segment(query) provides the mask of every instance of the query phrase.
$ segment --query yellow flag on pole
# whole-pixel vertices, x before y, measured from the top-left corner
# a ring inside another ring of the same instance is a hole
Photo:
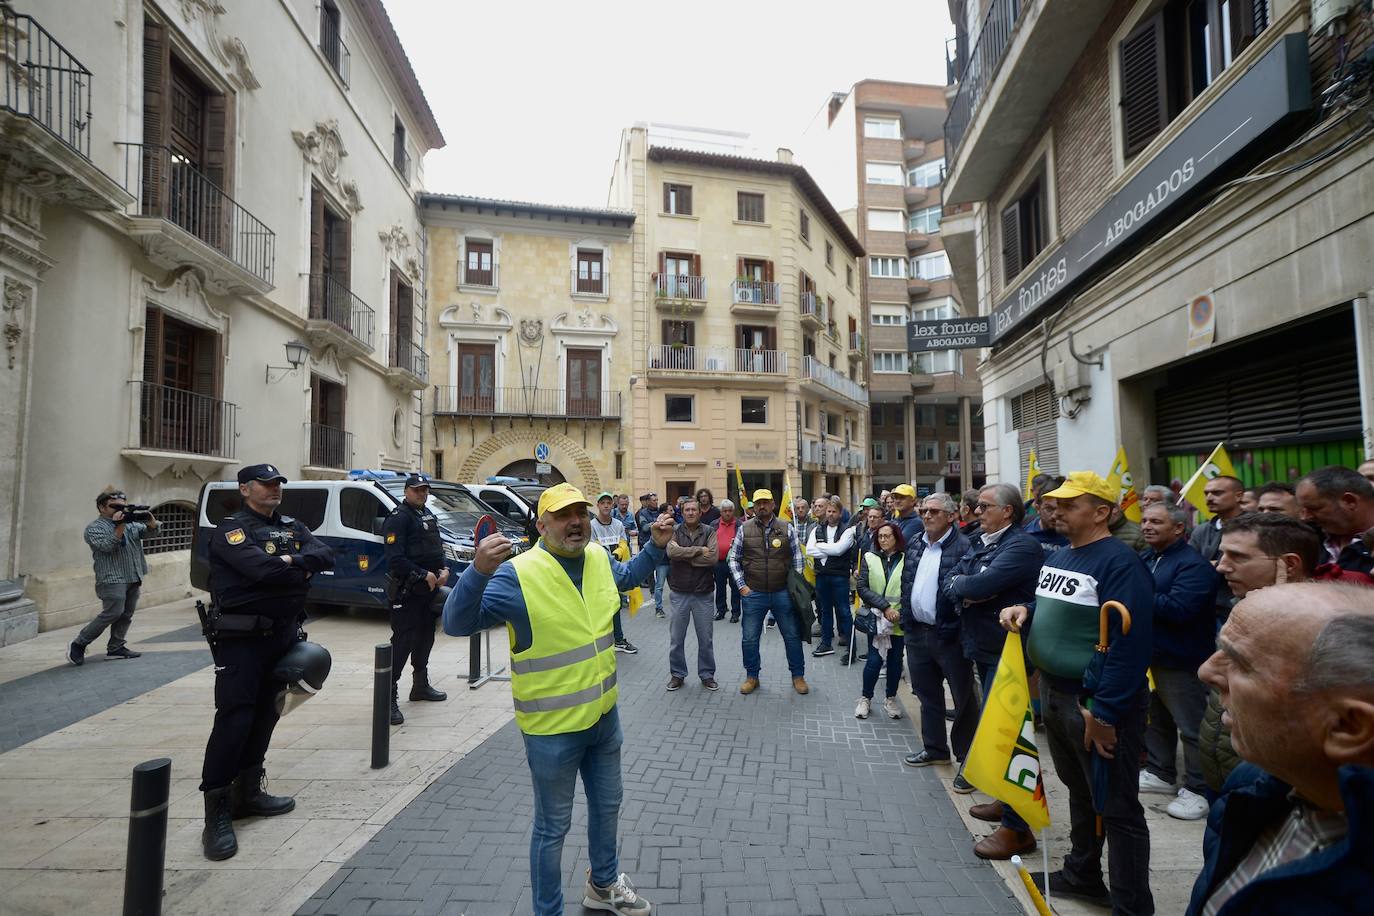
[[[737,488],[739,495],[740,502],[739,509],[742,516],[744,510],[750,507],[752,503],[745,489],[740,468],[737,464],[735,468],[737,483]]]
[[[1200,519],[1205,520],[1212,518],[1212,514],[1207,508],[1204,496],[1204,489],[1207,482],[1219,476],[1237,477],[1236,472],[1222,443],[1218,443],[1209,456],[1183,486],[1181,496],[1198,509]]]
[[[1129,470],[1125,448],[1121,446],[1110,471],[1106,478],[1109,485],[1118,489],[1118,501],[1126,518],[1133,522],[1139,523],[1141,519],[1141,511],[1138,495],[1133,487],[1133,479]]]
[[[1020,634],[1008,633],[992,685],[985,700],[981,717],[964,766],[964,776],[973,785],[1010,806],[1036,832],[1050,823],[1042,777]]]
[[[1032,483],[1035,477],[1042,473],[1038,465],[1036,453],[1033,447],[1029,453],[1028,464],[1025,487],[1022,494],[1025,499],[1030,499],[1032,494]]]
[[[790,524],[794,521],[793,508],[793,497],[790,485],[790,480],[786,470],[783,471],[784,480],[781,498],[777,508],[777,516],[781,521]]]

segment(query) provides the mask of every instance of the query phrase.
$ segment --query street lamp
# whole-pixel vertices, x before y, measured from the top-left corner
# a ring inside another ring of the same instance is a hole
[[[270,384],[299,369],[310,355],[311,349],[308,344],[298,339],[294,339],[285,343],[286,356],[289,366],[283,367],[266,366],[265,383]],[[270,377],[273,370],[282,373],[275,380]]]

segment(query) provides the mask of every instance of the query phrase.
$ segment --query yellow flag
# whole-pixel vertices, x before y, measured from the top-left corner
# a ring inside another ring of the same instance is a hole
[[[1118,501],[1126,518],[1138,524],[1141,519],[1141,512],[1138,495],[1133,487],[1133,479],[1129,470],[1125,448],[1121,446],[1110,471],[1106,478],[1109,485],[1118,489]]]
[[[1032,483],[1035,477],[1042,473],[1038,465],[1036,453],[1033,447],[1029,453],[1026,483],[1023,492],[1024,499],[1030,499],[1032,494]]]
[[[1204,489],[1207,482],[1219,476],[1238,477],[1222,443],[1218,443],[1207,459],[1182,487],[1181,496],[1198,509],[1200,518],[1205,521],[1213,516],[1205,505]]]
[[[739,506],[741,516],[744,510],[752,506],[752,503],[745,489],[740,468],[737,464],[735,468],[737,481],[737,487],[739,495],[740,504]]]
[[[781,500],[777,509],[777,517],[782,521],[786,523],[791,524],[794,519],[793,510],[793,498],[789,478],[785,469],[784,472],[784,481]]]
[[[1031,701],[1019,634],[1008,632],[992,686],[985,700],[981,717],[964,766],[964,777],[976,787],[1007,804],[1023,818],[1034,832],[1043,828],[1050,822],[1035,737]]]

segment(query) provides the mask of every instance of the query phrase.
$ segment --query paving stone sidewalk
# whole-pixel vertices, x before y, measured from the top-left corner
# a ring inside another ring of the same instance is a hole
[[[625,791],[621,820],[621,868],[664,915],[807,914],[858,916],[1023,912],[1000,875],[972,854],[970,836],[933,769],[909,770],[900,761],[919,744],[909,720],[854,719],[860,667],[841,667],[838,656],[806,660],[810,696],[793,693],[778,631],[764,631],[762,689],[748,698],[737,693],[742,674],[739,624],[715,623],[719,693],[707,692],[693,676],[681,692],[666,693],[668,624],[647,612],[626,623],[629,636],[642,650],[635,656],[618,655]],[[512,722],[496,732],[429,786],[325,883],[298,914],[527,914],[531,912],[527,859],[533,798],[520,734]],[[566,913],[579,913],[586,862],[586,808],[580,789],[564,854]],[[694,665],[694,643],[689,632],[688,659]]]

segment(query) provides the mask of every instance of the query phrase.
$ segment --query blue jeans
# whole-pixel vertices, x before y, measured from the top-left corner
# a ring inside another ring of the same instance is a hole
[[[816,580],[815,595],[818,614],[820,618],[821,640],[823,644],[831,644],[834,634],[836,620],[838,620],[839,634],[846,639],[850,636],[852,626],[852,613],[849,600],[849,577],[825,575],[817,575]]]
[[[771,612],[784,639],[787,661],[792,677],[802,677],[805,673],[799,626],[788,592],[784,589],[774,592],[755,592],[743,597],[742,640],[743,663],[748,677],[758,678],[761,668],[761,659],[759,647],[765,616]]]
[[[904,637],[896,634],[890,636],[890,648],[885,656],[875,648],[873,638],[869,636],[869,644],[867,656],[862,676],[862,695],[871,700],[884,662],[887,666],[886,677],[886,697],[891,698],[896,697],[901,679]]]
[[[669,568],[668,564],[655,567],[653,593],[656,610],[662,611],[665,607],[663,599],[663,590]]]
[[[523,735],[534,791],[534,818],[530,849],[530,863],[533,903],[536,916],[562,916],[564,909],[561,857],[564,841],[571,824],[577,775],[580,771],[588,808],[588,849],[592,880],[602,888],[614,882],[619,872],[616,846],[618,815],[622,797],[621,749],[622,735],[617,708],[613,708],[593,726],[580,732],[553,735]]]
[[[724,615],[727,609],[727,589],[729,598],[729,608],[733,617],[738,618],[741,612],[741,598],[738,587],[729,571],[728,563],[722,560],[717,562],[715,568],[715,605],[717,614]]]

